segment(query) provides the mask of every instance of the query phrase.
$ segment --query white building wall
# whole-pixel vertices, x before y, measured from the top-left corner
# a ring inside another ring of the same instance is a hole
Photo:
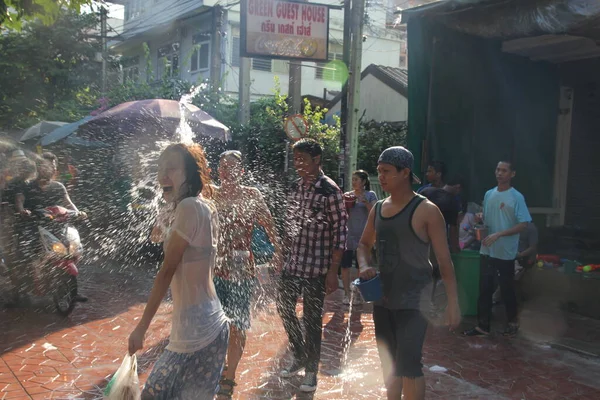
[[[374,120],[380,122],[387,122],[408,121],[408,100],[403,96],[372,75],[368,74],[361,80],[360,103],[361,116],[364,114],[363,120],[367,121]],[[333,115],[340,115],[341,105],[341,101],[339,101],[327,112],[327,120],[330,121]]]

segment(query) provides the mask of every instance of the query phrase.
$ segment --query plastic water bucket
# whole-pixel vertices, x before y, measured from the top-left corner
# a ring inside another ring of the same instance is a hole
[[[477,315],[477,308],[479,293],[480,265],[481,264],[479,252],[468,250],[464,250],[460,252],[452,254],[452,258],[454,265],[458,294],[459,305],[463,316]]]
[[[367,302],[372,302],[377,301],[381,299],[383,295],[381,285],[381,281],[378,273],[375,277],[367,281],[356,279],[353,283],[359,290],[363,298]]]

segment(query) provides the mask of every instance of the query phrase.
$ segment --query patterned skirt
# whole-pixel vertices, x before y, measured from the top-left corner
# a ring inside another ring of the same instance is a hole
[[[219,388],[218,384],[223,370],[229,339],[229,324],[225,324],[221,333],[211,344],[196,352],[190,353],[177,353],[165,350],[155,365],[143,389],[142,399],[187,400],[212,400]]]

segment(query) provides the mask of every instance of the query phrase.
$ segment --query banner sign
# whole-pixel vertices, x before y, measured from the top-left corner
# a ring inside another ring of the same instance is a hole
[[[274,58],[290,59],[310,61],[326,61],[328,57],[329,6],[320,4],[301,2],[273,0],[241,0],[241,37],[240,56],[245,57]]]

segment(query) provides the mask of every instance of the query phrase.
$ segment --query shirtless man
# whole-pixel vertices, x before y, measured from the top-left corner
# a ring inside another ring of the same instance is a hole
[[[434,250],[448,297],[447,321],[452,329],[456,328],[460,321],[455,275],[447,242],[445,221],[438,207],[422,196],[413,192],[413,154],[402,146],[387,148],[380,156],[378,162],[378,172],[381,188],[391,196],[378,202],[371,211],[358,248],[360,279],[367,280],[376,276],[378,271],[370,265],[373,245],[377,242],[378,261],[383,293],[383,298],[374,304],[373,313],[376,338],[389,400],[423,400],[425,396],[425,384],[422,368],[422,350],[428,323],[421,310],[420,301],[423,289],[431,281],[432,269],[430,258],[430,245]]]
[[[279,266],[281,262],[281,251],[279,241],[270,211],[258,189],[241,185],[241,179],[244,172],[242,164],[242,155],[239,151],[231,150],[221,154],[218,172],[222,186],[214,189],[214,198],[219,215],[219,239],[217,268],[215,272],[214,282],[218,297],[226,314],[231,321],[230,339],[226,362],[226,366],[217,399],[231,399],[235,385],[236,371],[244,350],[246,339],[246,332],[250,327],[250,309],[252,296],[256,288],[256,275],[254,258],[251,249],[253,231],[256,225],[263,226],[275,250],[273,264]]]

